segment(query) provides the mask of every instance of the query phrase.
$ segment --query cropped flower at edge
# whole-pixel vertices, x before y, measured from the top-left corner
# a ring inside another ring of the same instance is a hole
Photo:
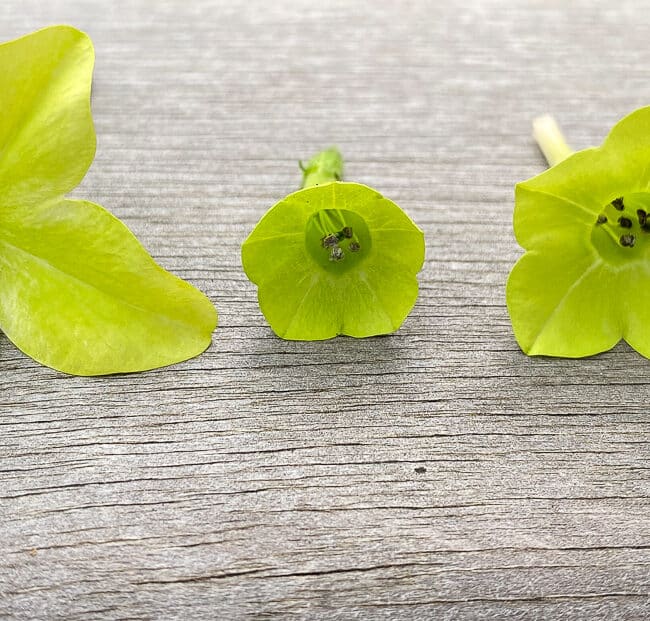
[[[90,105],[94,50],[89,36],[69,26],[52,26],[0,45],[0,266],[0,329],[21,350],[42,364],[70,374],[93,375],[140,371],[179,362],[201,353],[209,344],[217,318],[215,308],[203,293],[158,266],[129,230],[103,207],[88,201],[67,199],[64,195],[79,184],[95,156],[95,135]]]
[[[338,181],[342,172],[341,156],[333,149],[315,156],[303,170],[306,184],[314,184],[291,194],[274,206],[266,213],[242,246],[242,261],[247,277],[257,285],[260,308],[275,333],[282,338],[293,340],[320,340],[342,335],[365,337],[393,332],[399,328],[415,303],[418,293],[417,275],[424,261],[424,235],[399,207],[374,190],[361,184]]]
[[[515,336],[523,351],[531,355],[582,357],[608,350],[623,338],[643,356],[650,356],[650,106],[632,113],[615,125],[601,147],[588,149],[575,153],[536,177],[516,185],[514,228],[517,241],[526,251],[513,268],[507,283],[506,296]]]

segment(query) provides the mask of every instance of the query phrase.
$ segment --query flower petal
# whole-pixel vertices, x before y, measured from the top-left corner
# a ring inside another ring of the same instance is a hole
[[[288,340],[324,340],[340,335],[345,335],[360,338],[392,332],[398,328],[412,307],[417,295],[417,279],[398,271],[382,277],[364,270],[348,272],[340,278],[324,272],[302,271],[298,279],[296,266],[285,265],[286,271],[277,272],[273,280],[264,282],[259,288],[259,303],[262,311],[276,334]],[[398,288],[405,293],[396,299],[394,293]]]
[[[517,241],[525,249],[533,248],[540,244],[554,242],[558,244],[570,244],[579,239],[583,243],[589,239],[591,227],[596,221],[598,212],[602,210],[602,205],[595,211],[591,198],[583,197],[584,203],[579,203],[562,195],[562,189],[550,182],[542,184],[540,177],[548,173],[544,173],[529,181],[517,184],[515,194],[515,206],[513,224]]]
[[[3,209],[0,240],[0,329],[23,351],[43,364],[71,374],[93,375],[144,370],[171,364],[197,355],[209,345],[212,331],[216,324],[216,312],[209,300],[198,290],[159,267],[126,227],[100,206],[87,202],[60,199],[43,204]]]
[[[86,35],[68,26],[53,26],[0,45],[0,111],[0,208],[18,204],[38,204],[49,198],[61,196],[76,186],[84,176],[93,159],[95,151],[95,136],[89,102],[94,54],[92,43]]]
[[[624,321],[619,306],[619,285],[616,271],[592,249],[577,243],[569,246],[539,245],[519,259],[509,277],[506,289],[507,303],[516,339],[524,352],[530,355],[545,355],[571,357],[582,357],[608,350],[622,338]]]
[[[625,321],[624,338],[637,352],[650,359],[650,264],[646,261],[639,261],[628,266],[619,272],[620,288],[622,293],[620,302]]]
[[[276,272],[273,279],[260,284],[258,294],[260,308],[273,330],[278,336],[290,340],[321,340],[331,338],[339,334],[341,322],[341,310],[336,303],[338,297],[335,284],[327,274],[306,270],[298,271],[293,267],[285,264],[285,269]]]
[[[607,178],[617,185],[618,194],[646,191],[650,188],[650,125],[650,106],[646,106],[631,113],[619,121],[612,129],[602,145],[602,149],[607,155],[609,167]]]
[[[357,276],[356,283],[357,297],[365,301],[363,312],[352,303],[354,299],[351,295],[345,300],[346,310],[344,327],[342,333],[357,337],[391,333],[398,329],[411,311],[416,301],[419,291],[417,278],[411,270],[399,269],[388,257],[380,261],[369,262]]]

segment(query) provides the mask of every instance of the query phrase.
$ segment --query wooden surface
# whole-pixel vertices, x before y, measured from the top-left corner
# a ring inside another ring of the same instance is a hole
[[[98,137],[97,158],[75,195],[101,203],[126,222],[160,263],[204,290],[219,308],[220,323],[209,351],[192,361],[144,374],[90,379],[67,377],[31,362],[0,334],[0,617],[6,619],[641,619],[650,617],[650,423],[648,411],[650,363],[622,344],[600,356],[578,361],[526,358],[514,342],[504,302],[504,282],[520,251],[511,232],[513,185],[545,168],[530,135],[530,120],[541,112],[555,113],[576,149],[599,143],[617,118],[650,100],[650,19],[644,2],[426,2],[200,1],[118,2],[7,0],[0,5],[0,34],[3,41],[48,24],[68,22],[88,32],[97,47],[93,107]],[[372,185],[402,206],[425,231],[428,246],[417,306],[400,331],[390,337],[310,343],[282,342],[268,330],[240,264],[239,245],[266,209],[300,183],[296,161],[334,143],[347,156],[346,178]]]

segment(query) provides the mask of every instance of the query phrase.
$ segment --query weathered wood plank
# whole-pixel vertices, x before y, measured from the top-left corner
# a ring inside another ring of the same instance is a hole
[[[50,23],[69,22],[89,32],[97,51],[93,104],[98,136],[97,159],[76,194],[105,205],[131,227],[160,262],[209,293],[221,315],[211,350],[195,360],[147,374],[90,379],[66,377],[32,363],[0,335],[0,617],[14,619],[273,619],[645,618],[650,616],[650,501],[648,391],[650,363],[626,347],[583,361],[528,359],[513,340],[504,303],[504,280],[520,252],[511,233],[512,185],[544,168],[528,131],[532,116],[554,111],[576,148],[599,142],[616,119],[648,100],[648,17],[634,1],[570,3],[476,1],[469,6],[422,0],[406,3],[336,2],[321,6],[308,2],[157,2],[7,1],[0,8],[0,38],[4,40]],[[425,231],[428,247],[418,304],[400,332],[388,338],[291,344],[272,337],[257,307],[254,288],[242,274],[238,247],[263,211],[299,183],[296,161],[329,144],[339,144],[347,159],[347,178],[373,185],[404,207]]]

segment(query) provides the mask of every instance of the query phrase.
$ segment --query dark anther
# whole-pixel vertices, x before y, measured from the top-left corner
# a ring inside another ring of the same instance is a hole
[[[617,210],[622,211],[624,210],[624,204],[623,197],[619,197],[610,202]]]
[[[330,254],[329,260],[337,262],[342,260],[344,257],[344,253],[342,249],[338,246],[336,246],[331,249]]]
[[[637,213],[638,218],[640,226],[643,227],[646,225],[647,213],[642,209],[637,209],[636,213]]]
[[[353,241],[352,243],[351,241],[348,247],[351,252],[358,252],[360,249],[360,244],[356,242]]]
[[[627,247],[633,247],[635,243],[635,236],[631,234],[625,234],[620,237],[620,242],[622,246]]]
[[[337,245],[339,240],[336,234],[328,234],[321,239],[322,246],[325,248],[332,248]]]
[[[607,218],[604,214],[600,214],[597,219],[596,224],[603,224],[607,222]]]
[[[622,216],[618,218],[618,222],[622,228],[631,228],[632,226],[632,222],[629,218]]]
[[[353,234],[352,229],[351,227],[347,226],[342,229],[342,231],[343,237],[347,238],[351,238]]]

